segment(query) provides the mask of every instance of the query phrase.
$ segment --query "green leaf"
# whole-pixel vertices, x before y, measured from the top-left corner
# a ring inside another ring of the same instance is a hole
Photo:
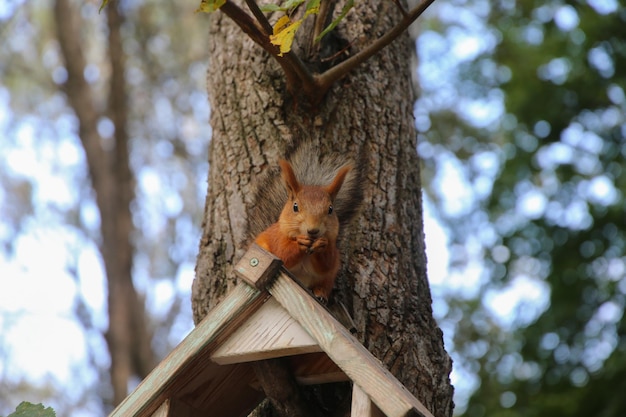
[[[225,4],[226,0],[202,0],[199,7],[195,12],[198,13],[198,12],[211,13],[217,10],[224,4]]]
[[[305,16],[312,14],[319,14],[320,0],[309,0],[309,1],[306,6],[306,9]]]
[[[337,25],[347,14],[351,10],[354,5],[354,0],[349,0],[344,6],[339,16],[330,24],[315,38],[314,42],[318,42],[327,34],[334,29]]]
[[[268,4],[260,6],[260,10],[264,12],[268,12],[287,11],[284,8],[275,4]]]
[[[303,3],[304,3],[305,0],[288,0],[283,4],[282,8],[285,10],[291,10],[297,7]]]
[[[34,404],[27,402],[21,402],[16,409],[17,410],[7,417],[56,417],[55,411],[50,407],[45,408],[42,404]]]

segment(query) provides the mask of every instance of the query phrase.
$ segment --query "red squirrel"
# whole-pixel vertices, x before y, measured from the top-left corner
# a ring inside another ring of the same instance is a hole
[[[354,214],[357,206],[361,199],[361,189],[356,187],[356,175],[349,175],[353,169],[353,165],[349,163],[336,167],[338,159],[332,159],[327,164],[316,165],[309,162],[303,163],[303,159],[317,157],[317,151],[312,154],[304,150],[293,158],[291,163],[285,160],[280,160],[281,175],[287,194],[287,199],[282,208],[278,221],[272,224],[255,237],[255,243],[272,253],[282,260],[286,268],[305,286],[311,290],[316,298],[323,303],[327,302],[333,288],[340,266],[340,254],[337,242],[341,223],[347,222]],[[306,185],[300,176],[307,177],[306,170],[326,170],[322,177],[319,172],[307,176],[319,184],[323,179],[332,178],[321,185]],[[341,201],[336,200],[345,183]],[[272,199],[278,194],[276,189],[269,198]],[[294,172],[294,168],[301,168],[299,173]],[[342,217],[337,208],[344,212]],[[335,177],[329,177],[329,172]]]

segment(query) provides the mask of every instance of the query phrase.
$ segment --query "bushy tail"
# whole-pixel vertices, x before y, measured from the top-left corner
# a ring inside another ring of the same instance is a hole
[[[352,163],[353,169],[348,173],[338,194],[333,204],[334,210],[338,217],[341,231],[349,223],[358,211],[363,199],[363,185],[364,163],[362,155],[350,160],[346,155],[331,155],[321,158],[317,147],[309,142],[305,142],[298,145],[284,157],[291,163],[297,179],[301,184],[310,185],[326,186],[332,182],[340,168],[347,164]],[[264,178],[260,180],[255,198],[255,203],[248,217],[248,238],[252,239],[278,220],[281,211],[288,198],[286,190],[280,175],[280,169],[277,164],[268,170]]]

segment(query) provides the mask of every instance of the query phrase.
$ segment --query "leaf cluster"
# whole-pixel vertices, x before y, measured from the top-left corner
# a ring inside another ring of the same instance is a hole
[[[16,408],[15,412],[11,413],[8,417],[56,417],[55,411],[50,407],[46,407],[41,404],[34,404],[27,402],[22,402]]]
[[[425,133],[433,160],[426,162],[435,168],[444,143],[462,165],[470,185],[489,183],[489,193],[476,197],[461,217],[454,213],[441,216],[452,232],[455,251],[453,258],[461,268],[466,265],[468,237],[478,243],[486,277],[476,295],[478,303],[448,301],[450,319],[459,315],[470,319],[455,328],[454,343],[463,358],[456,362],[478,376],[477,390],[469,401],[466,416],[544,416],[625,415],[626,401],[613,393],[624,391],[626,339],[626,232],[624,228],[626,173],[623,168],[626,124],[626,51],[622,46],[626,17],[621,7],[606,11],[596,9],[597,5],[578,2],[541,2],[529,0],[515,3],[500,2],[491,5],[487,23],[487,31],[498,43],[461,67],[457,83],[478,96],[493,94],[503,97],[503,115],[492,125],[479,129],[463,120],[462,109],[430,115],[435,131]],[[541,291],[540,301],[521,304],[513,319],[495,316],[487,297],[480,299],[481,294],[492,295],[514,287],[520,280],[533,282]],[[498,169],[487,175],[478,155],[493,154]]]

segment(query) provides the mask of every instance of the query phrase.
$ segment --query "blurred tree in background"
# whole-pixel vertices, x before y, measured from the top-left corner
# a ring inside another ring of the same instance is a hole
[[[465,411],[464,397],[457,412],[470,416],[626,416],[626,398],[615,393],[626,392],[626,323],[624,317],[626,286],[626,166],[624,162],[626,155],[626,9],[616,1],[590,1],[452,2],[440,5],[439,18],[424,33],[417,44],[436,51],[465,36],[453,49],[465,61],[450,70],[454,85],[435,92],[442,75],[422,84],[427,90],[416,106],[417,122],[423,133],[420,149],[432,178],[431,194],[439,215],[450,231],[452,280],[461,291],[446,291],[441,307],[443,326],[456,352],[455,368],[476,386]],[[449,187],[441,187],[440,176],[446,165],[458,173],[463,191],[449,195]]]
[[[6,414],[22,399],[45,400],[51,401],[59,415],[101,415],[125,397],[127,390],[143,378],[192,326],[189,294],[200,232],[198,227],[206,185],[208,129],[208,108],[204,86],[206,63],[202,44],[206,33],[191,4],[187,8],[162,1],[125,1],[98,14],[99,3],[60,0],[48,3],[14,1],[0,4],[2,47],[0,51],[0,152],[0,240],[3,249],[0,261],[18,266],[2,277],[5,293],[29,292],[30,308],[5,304],[0,319],[4,343],[0,383],[0,414]],[[46,350],[68,350],[78,356],[64,379],[46,372],[38,379],[15,367],[26,366],[8,344],[33,322],[53,321],[37,304],[55,303],[59,312],[53,327],[62,321],[74,323],[72,338],[65,341],[66,333],[47,336],[35,326],[29,329],[31,342],[40,345],[40,357],[55,358]],[[39,277],[38,281],[21,282],[23,276]]]
[[[626,348],[624,310],[626,287],[626,172],[626,96],[626,10],[623,3],[612,0],[566,1],[489,1],[437,0],[422,23],[416,44],[419,58],[417,76],[421,91],[415,109],[428,211],[444,225],[449,242],[449,257],[430,253],[429,268],[450,263],[446,277],[432,277],[434,307],[454,359],[458,414],[471,415],[626,416]],[[22,399],[53,405],[60,415],[103,415],[113,401],[108,374],[110,363],[104,335],[108,326],[101,256],[101,219],[78,134],[78,120],[61,88],[69,78],[56,34],[51,5],[40,2],[0,2],[0,235],[0,281],[9,280],[16,291],[28,292],[34,303],[57,300],[59,319],[78,324],[78,347],[56,339],[42,339],[36,325],[45,313],[23,311],[3,299],[0,327],[0,414],[8,414]],[[206,190],[206,147],[210,133],[204,81],[206,24],[193,12],[197,4],[126,0],[120,4],[128,109],[129,165],[137,182],[132,207],[133,282],[149,313],[155,358],[163,357],[191,325],[189,293],[200,233],[198,223]],[[115,123],[106,111],[111,67],[107,54],[107,13],[97,14],[98,3],[69,1],[79,20],[80,36],[87,63],[82,75],[96,96],[96,130],[104,149],[114,143]],[[34,329],[23,345],[36,345],[41,354],[57,345],[82,358],[62,381],[45,374],[36,380],[15,367],[20,353],[11,346],[23,328]],[[27,272],[45,276],[56,268],[65,275],[47,283],[20,282]]]

